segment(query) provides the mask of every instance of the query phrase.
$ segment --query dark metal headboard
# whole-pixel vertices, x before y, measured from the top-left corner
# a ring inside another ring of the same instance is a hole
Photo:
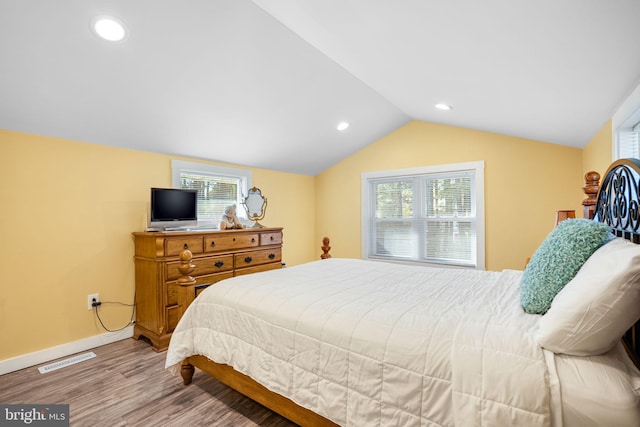
[[[594,219],[610,225],[614,234],[640,244],[640,159],[622,159],[613,163],[607,171],[601,185],[598,195]],[[624,335],[623,340],[635,364],[640,367],[640,320],[639,321]],[[638,307],[638,318],[640,318],[640,307]]]

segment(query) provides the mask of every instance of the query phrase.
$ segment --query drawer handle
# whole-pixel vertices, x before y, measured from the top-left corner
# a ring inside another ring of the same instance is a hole
[[[186,243],[184,243],[183,247],[185,250],[189,248],[188,244]]]
[[[273,241],[274,240],[274,236],[270,236],[270,240]]]
[[[251,241],[252,243],[255,242],[255,238],[252,238]]]
[[[236,240],[236,238],[233,238],[234,243]]]
[[[251,263],[252,259],[251,257],[245,257],[244,261],[247,263]]]
[[[224,262],[222,261],[217,261],[214,265],[219,268],[223,266],[224,264]]]
[[[269,259],[273,259],[275,258],[275,254],[274,253],[270,253],[268,256]]]
[[[215,247],[215,242],[213,241],[211,241],[210,245],[211,247]]]

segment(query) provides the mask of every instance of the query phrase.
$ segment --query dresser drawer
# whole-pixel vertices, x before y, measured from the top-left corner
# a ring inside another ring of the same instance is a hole
[[[233,277],[233,271],[230,270],[226,272],[218,273],[195,277],[196,285],[212,285],[222,280]],[[178,304],[178,292],[180,286],[177,281],[167,283],[167,300],[166,305],[169,307]]]
[[[278,262],[276,263],[272,263],[252,266],[252,267],[243,268],[235,270],[234,276],[237,276],[256,273],[259,272],[271,270],[278,269],[282,268],[282,262]]]
[[[233,271],[228,271],[223,273],[218,273],[205,276],[202,276],[198,278],[195,290],[195,295],[196,297],[205,289],[209,286],[228,278],[234,277]]]
[[[235,269],[243,268],[255,265],[277,262],[281,262],[282,257],[281,254],[281,248],[273,248],[269,249],[240,253],[234,255]]]
[[[167,332],[172,332],[176,327],[179,320],[181,316],[181,310],[180,306],[176,305],[172,305],[165,308],[165,313],[167,320]]]
[[[262,246],[273,245],[280,245],[282,242],[282,232],[274,232],[272,233],[262,233],[260,236],[260,245]]]
[[[195,267],[190,276],[194,277],[219,272],[228,271],[233,269],[233,261],[234,263],[233,255],[225,255],[213,257],[196,258],[192,260],[192,263]],[[167,280],[175,280],[181,277],[181,274],[179,268],[181,264],[180,261],[166,262],[167,276]]]
[[[222,251],[256,247],[259,245],[259,235],[256,233],[246,234],[241,234],[220,235],[205,237],[205,251],[208,252]]]
[[[174,237],[165,239],[165,256],[174,256],[178,255],[183,251],[189,249],[193,254],[202,253],[203,251],[203,238],[195,236],[190,236],[188,237]]]

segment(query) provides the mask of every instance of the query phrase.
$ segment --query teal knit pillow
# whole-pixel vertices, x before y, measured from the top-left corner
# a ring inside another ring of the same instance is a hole
[[[544,314],[549,308],[556,294],[573,278],[584,263],[595,251],[611,237],[609,226],[599,222],[586,219],[568,219],[561,222],[547,237],[533,255],[525,270],[520,284],[521,292],[521,303],[526,313],[539,314]]]

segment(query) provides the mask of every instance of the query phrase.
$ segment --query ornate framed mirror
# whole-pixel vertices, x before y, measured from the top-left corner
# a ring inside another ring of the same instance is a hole
[[[265,227],[257,222],[263,219],[265,215],[267,204],[267,199],[262,195],[261,190],[253,186],[249,191],[243,202],[243,204],[246,210],[248,219],[254,221],[252,228],[263,228]]]

